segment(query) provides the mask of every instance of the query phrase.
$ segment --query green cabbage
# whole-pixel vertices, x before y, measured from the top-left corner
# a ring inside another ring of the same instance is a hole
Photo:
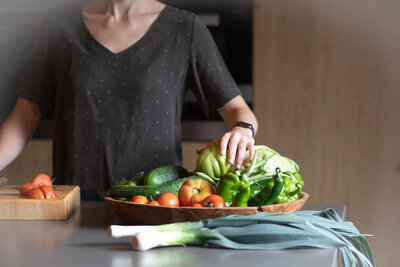
[[[256,173],[258,174],[262,173],[273,176],[277,167],[279,167],[282,172],[289,172],[294,173],[299,172],[299,168],[298,164],[291,159],[281,155],[274,150],[264,145],[256,145],[255,148],[256,151],[254,161],[254,167],[248,175],[251,176]],[[239,172],[247,172],[248,168],[251,166],[251,162],[249,160],[249,154],[247,151],[246,153],[243,164]]]

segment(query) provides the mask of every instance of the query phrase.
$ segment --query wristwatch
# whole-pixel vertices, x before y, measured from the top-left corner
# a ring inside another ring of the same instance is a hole
[[[252,124],[251,124],[244,122],[241,121],[237,122],[234,126],[233,124],[232,128],[237,127],[247,128],[251,130],[252,132],[252,136],[254,139],[255,135],[255,130]]]

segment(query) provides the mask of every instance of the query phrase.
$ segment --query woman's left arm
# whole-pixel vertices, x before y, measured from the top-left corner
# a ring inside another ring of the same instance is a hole
[[[254,143],[253,130],[245,127],[235,126],[238,122],[244,122],[251,125],[254,129],[254,134],[256,133],[258,126],[256,117],[244,100],[242,96],[237,96],[218,109],[218,111],[230,130],[210,143],[197,149],[198,153],[206,147],[212,144],[219,142],[220,144],[220,151],[221,155],[224,155],[228,149],[228,163],[233,164],[236,159],[235,168],[238,169],[242,166],[243,160],[246,150],[249,150],[249,156],[251,161],[254,154]]]

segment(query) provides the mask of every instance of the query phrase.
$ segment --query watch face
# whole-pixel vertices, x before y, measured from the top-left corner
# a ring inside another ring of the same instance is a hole
[[[245,127],[252,128],[254,127],[251,125],[251,124],[243,122],[239,122],[240,125]]]

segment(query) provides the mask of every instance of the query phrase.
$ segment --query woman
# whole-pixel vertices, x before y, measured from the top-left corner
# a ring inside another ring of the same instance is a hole
[[[192,89],[206,114],[217,110],[231,130],[211,143],[219,142],[222,155],[229,149],[228,160],[238,168],[242,165],[244,153],[248,150],[252,156],[254,152],[254,137],[257,126],[256,118],[245,102],[222,60],[206,26],[192,13],[169,6],[154,0],[93,0],[83,5],[73,6],[51,12],[44,20],[36,41],[33,54],[19,90],[19,97],[13,110],[0,129],[0,170],[18,156],[34,132],[41,115],[52,112],[55,120],[53,155],[53,175],[60,184],[80,184],[84,198],[101,200],[107,188],[122,177],[129,177],[141,171],[146,172],[155,167],[182,164],[181,145],[181,117],[183,98],[187,88]]]

